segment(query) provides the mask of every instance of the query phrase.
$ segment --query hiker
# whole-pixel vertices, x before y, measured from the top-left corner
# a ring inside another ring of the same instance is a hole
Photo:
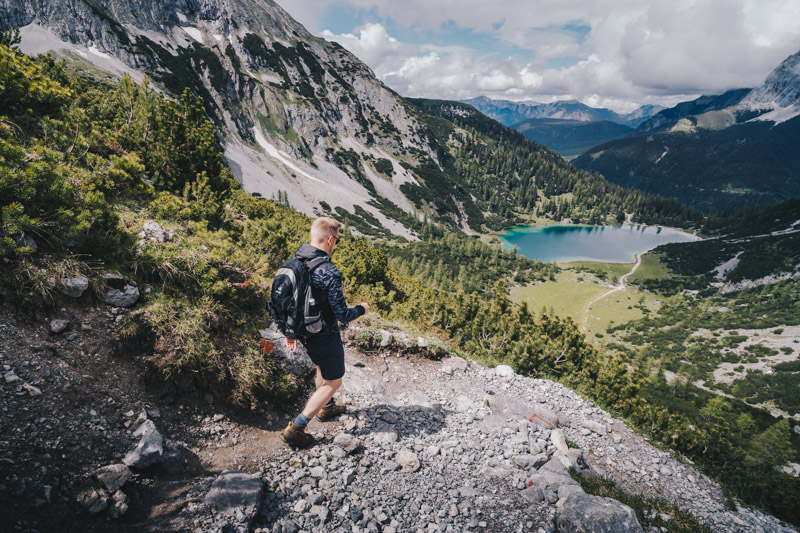
[[[345,411],[345,406],[335,404],[333,396],[341,385],[345,369],[343,345],[339,329],[339,323],[346,324],[367,313],[370,305],[363,302],[352,308],[348,308],[342,290],[342,277],[338,268],[330,262],[330,257],[340,238],[339,233],[340,223],[329,217],[319,217],[312,223],[309,244],[303,244],[294,255],[307,263],[315,258],[328,258],[311,272],[311,292],[322,317],[323,324],[320,332],[313,335],[299,337],[316,367],[315,384],[317,389],[308,400],[303,410],[281,433],[281,437],[288,445],[304,448],[314,443],[313,437],[304,431],[312,418],[325,422],[334,419]],[[297,348],[297,339],[287,339],[287,347],[293,351]]]

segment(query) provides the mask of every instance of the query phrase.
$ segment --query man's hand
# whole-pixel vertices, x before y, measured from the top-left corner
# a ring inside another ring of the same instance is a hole
[[[286,338],[286,344],[288,348],[292,351],[295,351],[297,348],[297,339],[292,339]]]
[[[369,304],[365,302],[361,302],[359,305],[363,307],[365,311],[364,314],[366,315],[369,311]]]

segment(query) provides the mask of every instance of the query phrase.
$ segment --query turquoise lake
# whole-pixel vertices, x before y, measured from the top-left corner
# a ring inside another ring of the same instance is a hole
[[[536,259],[548,262],[561,262],[582,261],[635,263],[635,254],[649,250],[661,244],[700,240],[696,236],[676,229],[634,225],[616,226],[568,226],[558,225],[545,227],[521,226],[508,229],[498,235],[506,250],[516,246],[519,253],[531,259]]]

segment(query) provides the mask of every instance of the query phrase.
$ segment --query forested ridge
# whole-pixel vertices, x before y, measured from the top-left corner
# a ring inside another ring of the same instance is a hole
[[[437,147],[444,173],[463,188],[466,196],[470,196],[481,210],[493,214],[485,220],[478,213],[467,210],[470,222],[486,223],[489,228],[499,230],[523,221],[520,215],[537,215],[558,220],[568,218],[577,223],[599,224],[621,222],[629,212],[633,222],[688,227],[698,224],[702,219],[701,213],[676,201],[633,189],[626,189],[608,182],[599,175],[578,170],[556,153],[534,143],[521,134],[483,115],[469,105],[448,101],[411,99],[412,103],[424,113],[431,133],[431,144]],[[417,172],[422,177],[426,187],[431,188],[437,170],[429,165],[426,173]]]
[[[14,48],[13,34],[6,33],[0,45],[0,189],[2,216],[0,220],[0,279],[3,301],[31,311],[56,304],[55,280],[83,272],[98,292],[103,290],[103,272],[114,271],[151,289],[125,321],[122,340],[150,353],[152,366],[162,379],[188,381],[200,388],[214,388],[245,409],[291,397],[299,387],[294,378],[279,371],[271,355],[258,349],[258,329],[266,324],[266,299],[274,270],[306,238],[310,219],[288,207],[245,193],[225,167],[213,124],[205,118],[202,102],[186,91],[174,101],[125,76],[119,83],[106,83],[72,73],[48,56],[32,59]],[[421,243],[381,244],[347,234],[333,257],[345,277],[348,298],[371,301],[382,318],[425,331],[447,349],[491,363],[504,362],[523,374],[557,379],[630,421],[633,426],[697,459],[731,427],[712,414],[695,420],[643,393],[650,380],[635,364],[633,349],[602,351],[589,344],[573,320],[511,304],[507,286],[550,276],[554,267],[514,256],[433,224],[420,224]],[[503,129],[496,150],[486,150],[470,136],[489,124],[464,120],[456,129],[434,119],[450,139],[460,139],[463,157],[448,156],[452,147],[440,143],[445,171],[459,174],[467,198],[475,186],[476,210],[511,201],[519,209],[536,205],[540,188],[556,195],[570,191],[569,216],[635,212],[641,221],[698,221],[696,212],[642,193],[624,191],[586,173],[577,178],[553,153],[514,150],[524,139]],[[758,448],[784,437],[789,423],[759,426],[758,439],[740,456],[720,452],[721,461],[744,459],[732,489],[782,517],[798,522],[797,482],[780,477],[781,494],[766,500],[742,489],[747,483],[773,494],[756,473],[787,456],[784,448],[764,457]],[[171,242],[140,241],[136,235],[150,219],[176,232]],[[469,160],[493,170],[494,186],[482,193],[472,179]],[[511,164],[536,166],[525,188],[502,180],[519,180]],[[517,213],[488,215],[487,224],[503,224]],[[423,186],[433,188],[439,167],[433,164]],[[532,185],[547,169],[554,180]],[[368,346],[380,341],[366,333],[361,342]]]

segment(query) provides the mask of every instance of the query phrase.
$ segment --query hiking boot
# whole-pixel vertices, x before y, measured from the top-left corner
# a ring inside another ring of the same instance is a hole
[[[280,434],[281,439],[290,446],[296,448],[306,448],[314,444],[315,441],[313,437],[305,432],[306,426],[302,425],[297,425],[290,421],[287,426]]]
[[[317,421],[322,422],[326,422],[334,419],[346,411],[346,407],[343,405],[336,405],[335,400],[331,400],[331,402],[322,408],[315,417]]]

